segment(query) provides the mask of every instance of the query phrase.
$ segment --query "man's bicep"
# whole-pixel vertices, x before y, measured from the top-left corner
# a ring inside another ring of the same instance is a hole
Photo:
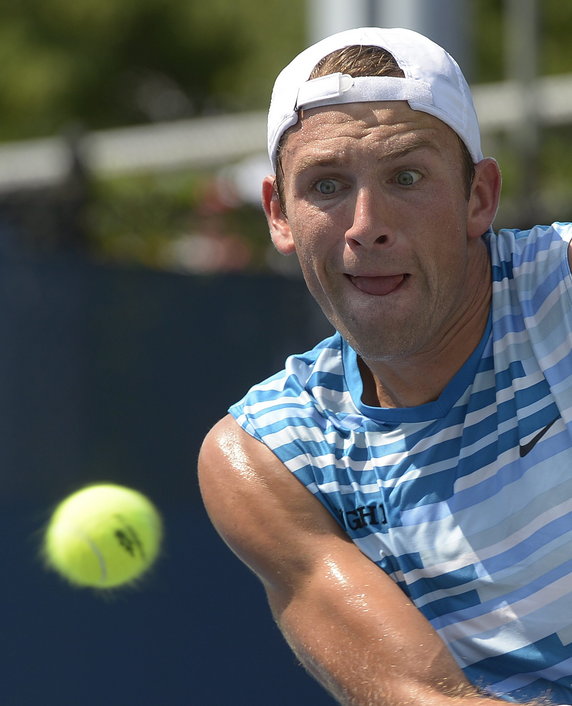
[[[199,457],[199,481],[206,509],[216,529],[231,548],[266,584],[284,580],[287,584],[292,576],[307,569],[313,553],[312,536],[341,532],[333,519],[294,477],[268,448],[245,432],[232,417],[226,416],[210,431],[203,443]]]
[[[208,512],[221,535],[238,556],[257,573],[265,586],[273,614],[290,645],[310,672],[340,700],[357,688],[355,699],[370,689],[387,692],[387,703],[399,703],[399,698],[410,698],[412,693],[439,684],[439,689],[466,689],[468,685],[445,646],[425,618],[385,573],[359,551],[324,508],[260,442],[252,439],[229,418],[225,418],[208,436],[201,451],[200,468],[201,486]],[[355,664],[361,664],[363,683],[356,684]]]

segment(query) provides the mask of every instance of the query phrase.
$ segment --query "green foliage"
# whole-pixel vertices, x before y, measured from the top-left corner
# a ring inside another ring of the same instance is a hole
[[[559,0],[542,0],[539,4],[541,22],[539,29],[540,50],[539,55],[539,72],[543,74],[564,73],[572,73],[572,52],[569,51],[570,33],[572,26],[572,3]]]
[[[87,130],[236,110],[261,108],[266,102],[272,75],[303,39],[303,0],[260,3],[256,0],[243,0],[239,3],[228,0],[121,0],[13,0],[0,6],[0,113],[0,140],[19,139],[59,132],[70,124],[81,123]]]
[[[240,0],[120,0],[11,0],[0,4],[0,142],[62,133],[77,124],[86,131],[215,114],[266,109],[274,76],[293,55],[305,45],[306,0]],[[178,174],[153,174],[95,181],[87,216],[90,250],[99,257],[159,267],[200,267],[201,253],[209,244],[230,257],[222,266],[264,267],[269,250],[268,235],[263,215],[258,207],[212,198],[216,174],[182,172]],[[474,83],[500,81],[506,77],[505,0],[464,0],[474,5]],[[572,53],[568,51],[569,31],[572,26],[572,3],[559,0],[538,0],[539,72],[543,74],[572,72]],[[551,128],[543,131],[541,156],[534,167],[543,190],[556,200],[564,198],[571,187],[572,142],[569,128]],[[503,169],[507,200],[518,201],[523,168],[510,134],[489,136]],[[572,217],[555,207],[557,217]]]
[[[189,272],[199,272],[265,269],[268,251],[271,246],[264,217],[259,207],[225,198],[216,174],[182,172],[159,176],[151,174],[119,179],[99,180],[92,185],[87,222],[89,237],[88,248],[95,257],[113,262],[134,262],[150,267]]]
[[[474,5],[474,12],[476,32],[473,38],[473,45],[475,53],[474,65],[475,69],[474,83],[484,83],[502,80],[503,74],[503,0],[478,0]]]
[[[499,81],[506,77],[505,55],[506,47],[505,33],[507,28],[504,14],[506,7],[505,0],[477,0],[474,4],[477,33],[474,40],[476,76],[476,83]],[[572,72],[572,53],[568,50],[570,31],[572,27],[572,3],[559,0],[537,0],[538,24],[537,30],[538,42],[538,71],[540,75]]]
[[[265,109],[275,74],[304,43],[305,0],[276,0],[262,4],[259,0],[120,0],[13,0],[0,4],[0,142],[64,133],[76,125],[86,131],[213,114]],[[177,267],[177,257],[189,267],[212,266],[190,253],[208,245],[228,253],[224,268],[244,265],[255,269],[263,265],[269,237],[259,208],[239,203],[216,206],[208,193],[214,183],[212,173],[150,174],[112,179],[96,179],[90,186],[88,211],[84,218],[91,252],[97,257],[158,267]],[[52,235],[44,232],[43,240],[50,243]]]

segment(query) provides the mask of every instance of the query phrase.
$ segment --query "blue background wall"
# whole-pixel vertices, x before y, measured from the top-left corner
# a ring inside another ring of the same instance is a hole
[[[36,257],[3,257],[0,261],[0,462],[2,473],[0,500],[0,562],[5,574],[0,586],[2,598],[0,703],[4,706],[198,706],[329,704],[334,703],[302,670],[273,623],[259,581],[230,553],[210,525],[200,500],[196,478],[196,457],[204,433],[249,386],[281,367],[286,354],[306,349],[330,331],[299,280],[260,276],[193,277],[95,265],[77,255]],[[43,526],[57,501],[84,484],[108,480],[137,487],[151,497],[164,515],[166,534],[164,552],[153,572],[140,586],[107,596],[72,588],[43,567],[38,555]]]

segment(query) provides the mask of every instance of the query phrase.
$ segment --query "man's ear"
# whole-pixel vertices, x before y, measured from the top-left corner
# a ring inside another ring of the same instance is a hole
[[[274,176],[268,176],[263,180],[262,189],[262,203],[270,231],[271,238],[278,252],[284,255],[289,255],[295,252],[295,247],[287,218],[282,209],[278,192],[276,186],[276,181]]]
[[[486,158],[475,165],[475,174],[471,188],[468,206],[468,238],[478,238],[484,234],[493,223],[498,209],[501,187],[501,175],[497,162],[491,158]]]

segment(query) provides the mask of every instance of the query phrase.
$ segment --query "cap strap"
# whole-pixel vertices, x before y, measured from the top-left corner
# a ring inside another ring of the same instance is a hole
[[[302,84],[299,90],[296,105],[296,109],[322,106],[335,104],[359,102],[401,100],[413,101],[427,105],[433,105],[433,99],[430,84],[420,80],[385,76],[352,77],[346,74],[336,73],[309,80]]]

